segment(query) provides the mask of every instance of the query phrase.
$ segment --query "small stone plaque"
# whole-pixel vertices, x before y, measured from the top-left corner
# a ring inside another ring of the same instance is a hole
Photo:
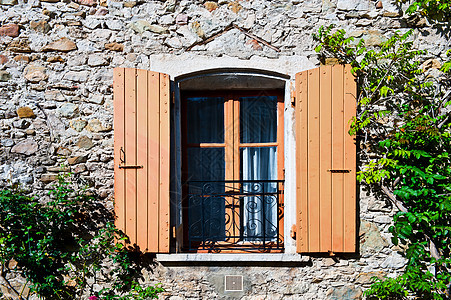
[[[225,291],[243,291],[243,276],[239,275],[225,275]]]

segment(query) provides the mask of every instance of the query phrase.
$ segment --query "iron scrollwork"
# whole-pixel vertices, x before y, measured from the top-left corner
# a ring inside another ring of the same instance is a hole
[[[283,181],[277,180],[244,180],[238,181],[228,180],[226,181],[189,181],[185,182],[188,193],[188,250],[205,250],[216,252],[231,250],[240,250],[252,252],[266,252],[274,250],[283,250],[283,238],[279,224],[283,217],[282,201]]]

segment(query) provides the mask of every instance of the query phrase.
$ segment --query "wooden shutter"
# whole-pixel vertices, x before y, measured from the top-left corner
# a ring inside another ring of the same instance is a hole
[[[350,122],[356,111],[356,84],[349,65],[337,65],[335,66],[324,66],[296,74],[296,159],[297,177],[296,182],[297,196],[297,252],[303,253],[340,252],[356,252],[356,148],[354,138],[348,134]]]
[[[170,84],[168,75],[144,70],[125,68],[115,68],[114,73],[114,161],[116,226],[128,235],[131,243],[138,246],[142,252],[163,253],[169,253],[169,176],[170,132],[169,128],[170,116],[169,92]]]

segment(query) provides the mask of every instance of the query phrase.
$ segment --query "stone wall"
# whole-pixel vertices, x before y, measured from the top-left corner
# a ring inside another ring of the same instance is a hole
[[[59,172],[69,170],[80,180],[95,190],[108,206],[112,208],[113,194],[113,135],[112,76],[114,67],[132,67],[152,70],[152,56],[165,54],[168,61],[183,54],[187,59],[199,57],[229,57],[241,60],[248,60],[257,57],[274,59],[283,57],[300,56],[314,66],[319,64],[312,37],[320,26],[333,24],[347,31],[357,38],[365,38],[369,46],[383,42],[396,30],[403,32],[415,27],[414,39],[419,49],[429,49],[430,67],[437,68],[440,64],[440,55],[447,46],[447,40],[424,19],[405,16],[394,1],[345,0],[233,1],[223,0],[206,2],[182,0],[155,1],[69,0],[0,0],[0,185],[5,186],[11,182],[19,183],[26,189],[45,195]],[[395,276],[404,267],[404,260],[390,241],[388,229],[394,210],[383,201],[360,191],[360,253],[352,257],[311,257],[304,264],[293,266],[232,266],[228,265],[206,266],[164,266],[159,264],[146,275],[147,283],[162,282],[168,291],[163,298],[174,299],[290,299],[359,299],[373,276]],[[244,274],[245,292],[228,294],[223,291],[223,278],[225,274]],[[213,59],[210,68],[216,67]]]

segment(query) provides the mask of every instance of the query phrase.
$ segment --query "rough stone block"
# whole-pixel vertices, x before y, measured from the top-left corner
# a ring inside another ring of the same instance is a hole
[[[68,118],[72,118],[73,117],[78,113],[78,105],[71,103],[65,103],[59,107],[58,110],[61,116]]]
[[[84,120],[71,120],[69,124],[71,128],[72,128],[77,131],[80,132],[85,128],[88,122]]]
[[[16,24],[7,24],[0,27],[0,36],[4,36],[17,37],[19,34],[19,26]]]
[[[20,62],[26,62],[26,63],[30,62],[30,58],[29,56],[20,54],[21,55],[18,55],[13,58],[15,60],[13,61]]]
[[[64,79],[77,82],[83,82],[87,81],[87,80],[89,73],[88,71],[79,71],[81,72],[73,71],[68,71],[63,77]]]
[[[0,4],[3,5],[16,5],[18,3],[17,0],[0,0]]]
[[[31,21],[30,24],[30,28],[35,31],[45,34],[49,32],[51,28],[50,27],[46,20],[41,20],[39,21]]]
[[[86,129],[92,132],[106,132],[111,130],[112,129],[109,125],[108,127],[103,126],[101,122],[97,119],[93,119],[89,121],[87,127],[86,125]]]
[[[58,175],[54,174],[45,174],[41,175],[41,179],[40,177],[41,182],[45,183],[49,183],[57,180],[58,179]]]
[[[21,118],[35,118],[36,116],[33,111],[30,107],[19,107],[16,112],[20,119]]]
[[[211,12],[216,9],[218,8],[218,4],[216,2],[208,1],[204,3],[204,7],[209,11]]]
[[[10,43],[7,47],[7,50],[18,53],[30,53],[31,51],[28,40],[22,39],[24,40],[15,40]]]
[[[105,66],[109,64],[107,60],[100,55],[94,54],[92,55],[90,55],[88,59],[88,65],[91,66],[95,67],[100,66]]]
[[[40,65],[36,64],[32,65],[28,65],[24,70],[24,77],[30,82],[35,83],[39,83],[40,81],[44,81],[48,79],[48,75],[46,73],[46,68]]]
[[[68,158],[67,160],[70,165],[74,165],[76,164],[88,162],[87,161],[88,158],[87,155],[82,155],[80,156],[76,156]]]
[[[65,156],[69,156],[72,152],[69,148],[65,147],[58,147],[56,151],[57,156],[58,155]]]
[[[37,152],[38,149],[38,145],[35,141],[31,139],[27,139],[15,145],[11,150],[11,152],[21,154],[27,155],[28,156],[33,154]]]
[[[362,295],[363,295],[361,288],[357,287],[356,288],[351,286],[345,286],[341,287],[333,288],[329,289],[327,293],[328,297],[327,299],[334,300],[344,300],[342,299],[353,300],[362,299]]]
[[[360,225],[360,229],[359,236],[361,237],[360,244],[360,253],[363,255],[367,254],[380,252],[383,248],[388,246],[387,241],[382,237],[378,228],[375,224],[367,221],[362,220]]]
[[[10,80],[11,79],[11,75],[6,71],[0,71],[0,82],[6,82]]]
[[[119,43],[115,43],[115,42],[113,43],[109,43],[105,44],[105,49],[113,51],[117,51],[120,52],[124,50],[124,45]]]
[[[77,50],[77,45],[71,40],[65,37],[64,37],[54,42],[50,43],[42,48],[41,51],[52,51],[67,52],[75,50]]]
[[[89,137],[85,136],[81,136],[78,141],[76,145],[80,148],[83,148],[87,150],[91,149],[94,145],[92,141]]]

